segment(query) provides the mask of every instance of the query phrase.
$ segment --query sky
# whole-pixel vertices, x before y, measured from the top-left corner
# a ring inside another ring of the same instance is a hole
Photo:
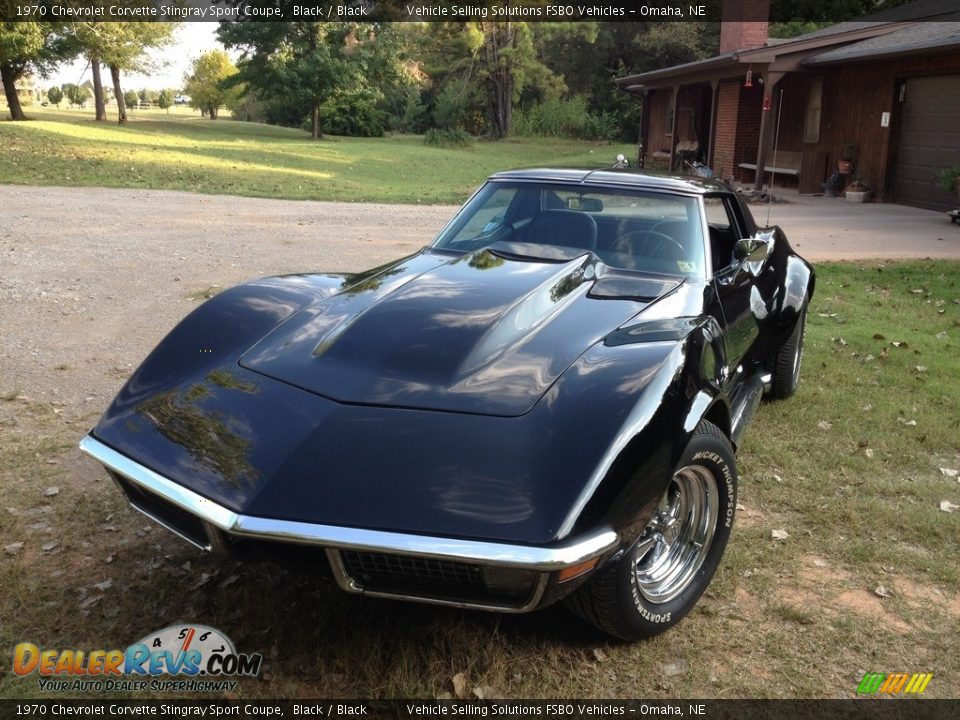
[[[123,72],[121,76],[121,85],[125,91],[142,89],[159,90],[169,88],[182,89],[184,75],[198,56],[212,49],[224,49],[216,40],[215,33],[219,23],[212,22],[183,22],[175,32],[174,43],[149,54],[155,70],[149,74],[143,74]],[[48,77],[38,79],[38,86],[43,89],[68,83],[81,84],[86,80],[92,80],[92,75],[86,59],[80,59],[70,64],[63,64]],[[102,70],[103,85],[111,85],[109,71],[105,66]]]

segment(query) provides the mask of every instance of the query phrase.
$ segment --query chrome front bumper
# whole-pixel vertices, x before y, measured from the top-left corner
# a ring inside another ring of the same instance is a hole
[[[151,502],[139,502],[122,486],[133,507],[197,547],[209,551],[214,549],[220,532],[236,538],[275,541],[323,548],[338,585],[347,592],[504,612],[528,612],[540,604],[552,573],[578,565],[609,552],[618,546],[619,538],[612,529],[603,529],[556,546],[542,547],[418,535],[283,520],[245,515],[230,510],[192,491],[119,453],[88,434],[80,443],[81,450],[105,466],[107,470],[135,486],[139,497],[150,498]],[[342,554],[348,551],[373,553],[442,562],[465,563],[482,567],[513,568],[538,573],[528,597],[519,603],[504,604],[452,600],[406,592],[387,592],[365,587],[362,581],[348,573]],[[152,509],[154,499],[167,503],[202,524],[204,538],[195,533],[193,537]]]

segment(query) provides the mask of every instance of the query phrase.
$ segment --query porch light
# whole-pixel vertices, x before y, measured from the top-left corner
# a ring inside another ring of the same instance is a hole
[[[743,87],[749,89],[753,87],[752,73],[752,69],[748,69]]]

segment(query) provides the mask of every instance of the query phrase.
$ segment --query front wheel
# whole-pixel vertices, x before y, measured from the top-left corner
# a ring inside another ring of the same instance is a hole
[[[733,451],[727,437],[712,423],[704,420],[696,429],[653,516],[641,534],[616,562],[601,570],[570,598],[569,604],[576,613],[608,634],[626,640],[652,637],[672,627],[690,612],[709,584],[723,555],[731,530],[736,506],[737,474]]]

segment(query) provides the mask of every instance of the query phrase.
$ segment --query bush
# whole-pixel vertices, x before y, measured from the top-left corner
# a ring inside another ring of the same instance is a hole
[[[472,147],[473,139],[469,134],[462,130],[453,128],[442,129],[434,128],[425,133],[424,143],[430,146],[446,148],[453,148],[468,149]]]
[[[575,96],[567,100],[557,99],[548,99],[525,110],[519,110],[514,113],[513,124],[513,133],[520,136],[537,137],[561,137],[577,139],[612,140],[620,133],[619,125],[615,116],[607,113],[592,113],[588,110],[586,98],[582,96]]]
[[[324,103],[320,109],[320,126],[323,132],[338,135],[366,137],[383,137],[388,121],[388,115],[377,106],[375,99],[367,94],[359,93],[341,94]]]
[[[459,79],[453,78],[446,80],[434,98],[432,108],[432,126],[441,129],[450,129],[457,128],[474,135],[484,135],[489,129],[489,120],[486,108],[486,97],[480,87],[465,87]]]

